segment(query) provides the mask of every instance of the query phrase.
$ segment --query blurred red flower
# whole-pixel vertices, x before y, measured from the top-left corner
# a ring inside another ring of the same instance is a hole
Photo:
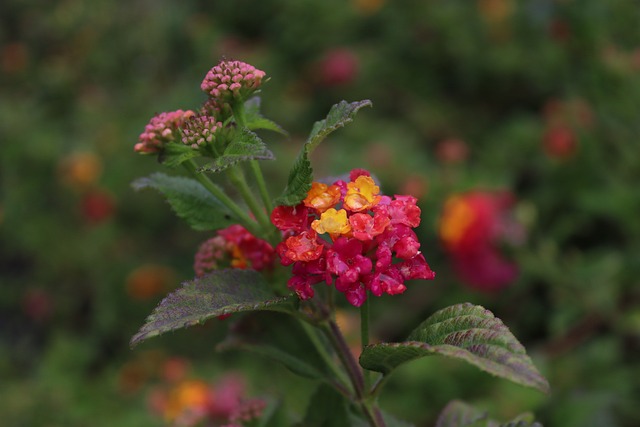
[[[502,289],[512,283],[518,275],[517,265],[504,257],[499,250],[500,244],[505,242],[514,244],[521,243],[524,237],[524,228],[511,216],[511,208],[514,203],[514,198],[509,192],[495,192],[473,191],[452,196],[446,202],[440,219],[439,233],[446,251],[451,257],[457,273],[463,282],[473,288],[483,291],[494,291]]]

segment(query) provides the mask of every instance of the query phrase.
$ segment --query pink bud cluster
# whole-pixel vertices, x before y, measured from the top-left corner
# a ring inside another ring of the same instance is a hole
[[[156,153],[161,151],[165,144],[175,140],[177,131],[185,121],[196,114],[190,110],[185,111],[181,110],[177,110],[172,112],[163,112],[154,116],[145,127],[144,132],[140,134],[139,141],[134,147],[134,151],[141,153]]]
[[[271,222],[283,232],[283,241],[275,248],[283,265],[293,265],[293,275],[288,282],[288,287],[296,292],[301,299],[308,299],[314,296],[312,285],[323,281],[329,285],[334,282],[337,290],[343,293],[351,305],[360,306],[366,300],[368,291],[375,296],[400,294],[406,290],[405,281],[413,279],[433,279],[435,275],[419,250],[420,244],[413,229],[419,225],[421,212],[414,197],[399,195],[392,197],[379,195],[379,188],[366,170],[356,169],[350,173],[350,182],[339,180],[330,185],[314,183],[305,200],[296,206],[277,206],[271,214]],[[327,234],[329,239],[320,238],[321,234]]]
[[[266,73],[246,63],[239,61],[221,61],[218,65],[214,66],[206,75],[201,85],[201,89],[210,96],[222,101],[229,101],[235,98],[245,97],[254,91],[259,88]]]
[[[220,268],[227,267],[244,269],[249,268],[259,271],[272,268],[275,256],[274,248],[265,241],[254,236],[241,225],[233,225],[218,231],[216,236],[202,243],[195,256],[194,269],[197,277],[201,277],[208,273]]]
[[[216,132],[223,129],[223,124],[215,119],[215,117],[204,115],[198,115],[200,116],[193,117],[184,123],[182,131],[182,141],[185,145],[189,145],[193,148],[198,148],[203,145],[213,143],[216,137]]]

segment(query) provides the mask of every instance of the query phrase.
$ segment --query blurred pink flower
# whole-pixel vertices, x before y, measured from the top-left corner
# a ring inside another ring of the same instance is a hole
[[[319,67],[320,75],[322,84],[326,86],[334,86],[345,85],[353,82],[357,77],[359,70],[359,60],[355,53],[350,50],[342,48],[343,49],[335,49],[327,52],[321,60]]]

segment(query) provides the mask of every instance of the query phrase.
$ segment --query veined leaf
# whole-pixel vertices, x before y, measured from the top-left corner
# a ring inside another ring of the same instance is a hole
[[[287,135],[287,133],[284,129],[274,122],[263,117],[260,113],[260,107],[261,99],[257,96],[245,101],[244,107],[246,127],[251,130],[270,130],[279,133],[283,135]]]
[[[501,423],[489,418],[487,412],[478,409],[464,402],[458,400],[454,400],[447,404],[440,414],[436,423],[435,427],[542,427],[542,425],[534,421],[533,416],[528,413],[522,414],[507,423]]]
[[[225,149],[223,154],[212,162],[199,168],[198,171],[220,172],[242,161],[255,160],[273,160],[274,156],[272,152],[268,150],[264,142],[253,132],[244,128],[241,132],[237,132],[233,139]]]
[[[154,310],[140,330],[132,338],[130,344],[134,346],[147,339],[167,332],[201,323],[210,318],[226,314],[246,311],[261,310],[273,310],[284,309],[291,297],[277,297],[271,290],[261,274],[253,270],[226,269],[215,271],[206,276],[184,283],[182,287],[167,296]]]
[[[237,221],[232,213],[214,196],[195,180],[184,177],[171,176],[161,173],[154,173],[148,177],[140,178],[132,183],[132,187],[137,190],[148,188],[154,188],[164,195],[171,206],[178,216],[182,218],[193,228],[197,230],[217,230],[231,225]]]
[[[537,370],[521,345],[505,325],[489,311],[480,306],[476,306],[467,303],[451,306],[435,313],[416,328],[409,336],[407,342],[377,344],[366,347],[360,358],[360,364],[366,369],[381,372],[386,375],[401,364],[422,357],[436,354],[463,360],[489,373],[545,392],[549,390],[548,382]]]
[[[440,414],[436,423],[435,427],[498,427],[499,424],[489,420],[487,412],[478,409],[468,404],[458,400],[454,400],[447,404]]]
[[[313,171],[308,157],[321,141],[325,139],[329,134],[338,129],[353,121],[355,114],[362,108],[366,106],[372,106],[371,101],[367,100],[349,103],[344,100],[333,106],[325,119],[315,123],[309,137],[300,152],[289,174],[287,184],[284,191],[275,202],[278,205],[283,205],[292,206],[301,202],[306,196],[311,186],[313,178]]]

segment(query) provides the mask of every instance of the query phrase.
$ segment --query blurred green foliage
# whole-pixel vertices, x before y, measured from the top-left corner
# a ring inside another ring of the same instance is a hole
[[[460,398],[488,409],[501,420],[529,410],[548,426],[636,426],[640,421],[640,358],[640,221],[640,162],[638,152],[640,133],[640,10],[636,2],[621,0],[467,0],[386,2],[382,0],[278,0],[229,2],[134,0],[127,2],[67,0],[57,2],[5,0],[0,7],[0,399],[3,426],[157,425],[160,421],[147,407],[144,399],[158,380],[160,361],[175,354],[190,359],[198,376],[213,376],[231,367],[245,373],[256,393],[279,393],[299,419],[313,386],[264,361],[212,351],[227,325],[215,322],[152,342],[132,353],[126,343],[156,303],[179,282],[192,278],[192,254],[208,235],[188,229],[155,193],[132,191],[129,182],[160,168],[153,160],[134,155],[132,148],[148,119],[158,111],[197,107],[204,99],[198,86],[206,71],[222,57],[237,58],[266,71],[271,78],[262,91],[264,113],[292,133],[289,139],[267,134],[280,163],[264,164],[274,197],[283,188],[287,168],[312,125],[340,100],[372,99],[374,105],[315,152],[311,159],[317,175],[340,174],[356,166],[372,169],[387,191],[420,195],[422,250],[438,276],[434,283],[414,283],[405,295],[373,301],[372,312],[380,339],[398,339],[436,309],[465,300],[484,305],[498,315],[523,342],[551,384],[551,396],[542,396],[449,361],[421,360],[402,368],[382,397],[384,408],[420,425],[431,425],[448,400]],[[510,254],[520,265],[520,278],[501,293],[485,294],[468,289],[458,279],[438,239],[436,222],[448,195],[477,188],[510,190],[517,198],[516,214],[527,229],[527,240]],[[272,389],[273,369],[287,387]]]

